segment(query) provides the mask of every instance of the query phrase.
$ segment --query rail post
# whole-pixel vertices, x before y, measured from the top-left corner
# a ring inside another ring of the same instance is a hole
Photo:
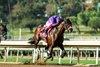
[[[35,47],[32,51],[32,57],[33,61],[31,62],[35,63],[35,56],[36,52],[34,51],[36,51]]]
[[[19,54],[19,50],[18,48],[17,53],[16,63],[18,63]]]
[[[71,47],[71,51],[70,58],[70,62],[68,63],[72,64],[72,57],[73,51],[73,47]]]
[[[97,46],[96,51],[96,66],[98,63],[98,61],[99,57],[98,59],[99,53],[99,48]]]
[[[61,64],[61,54],[62,52],[60,48],[59,52],[60,50],[59,58],[59,62],[57,63]]]
[[[9,49],[9,47],[5,47],[5,57],[4,62],[7,62],[8,55]]]
[[[77,64],[81,63],[80,62],[80,51],[78,47],[77,49],[77,54],[78,52],[77,60],[78,60]]]

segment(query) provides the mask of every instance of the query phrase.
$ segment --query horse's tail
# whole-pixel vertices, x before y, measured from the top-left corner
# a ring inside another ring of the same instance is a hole
[[[33,37],[28,40],[31,40],[27,43],[31,44],[34,44],[35,42],[34,37]]]
[[[32,40],[27,43],[31,44],[34,44],[35,42],[35,40]]]
[[[44,25],[38,25],[40,26],[36,27],[34,35],[35,36],[29,39],[30,41],[27,43],[34,44],[35,44],[35,41],[40,39],[38,38],[40,37],[36,37],[39,35],[40,31],[43,26]]]

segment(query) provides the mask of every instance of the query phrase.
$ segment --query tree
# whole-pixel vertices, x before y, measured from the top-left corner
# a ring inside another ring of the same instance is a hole
[[[91,17],[89,22],[88,25],[96,31],[98,31],[100,28],[100,21],[99,17]]]
[[[82,8],[81,7],[81,0],[62,0],[62,4],[61,2],[63,10],[63,15],[66,16],[76,16],[78,12],[79,13],[80,12]]]
[[[56,15],[57,13],[57,6],[55,0],[49,0],[47,3],[46,7],[46,11],[47,17],[51,16],[52,15]]]
[[[21,22],[23,23],[19,24],[22,26],[19,27],[22,27],[29,28],[30,32],[33,32],[33,28],[41,24],[42,22],[43,24],[43,20],[41,19],[35,19],[27,18],[23,18]]]
[[[86,26],[88,26],[89,16],[89,12],[87,12],[83,11],[85,12],[80,12],[77,16],[79,21],[77,22]]]
[[[77,17],[73,16],[70,17],[70,18],[73,24],[73,27],[74,25],[80,35],[80,31],[78,22]]]
[[[0,0],[0,17],[3,21],[4,22],[8,22],[7,20],[7,16],[11,13],[10,12],[9,10],[13,8],[12,7],[15,3],[16,5],[16,0]]]
[[[49,16],[54,15],[54,14],[57,15],[58,8],[59,6],[62,10],[62,14],[61,12],[62,16],[66,16],[64,17],[69,16],[74,16],[72,15],[76,16],[78,12],[79,13],[80,12],[82,8],[81,5],[81,0],[49,0],[49,1],[46,7],[46,11]]]
[[[100,0],[93,0],[93,5],[95,10],[97,10],[97,4],[100,3]]]
[[[12,13],[14,24],[15,26],[17,23],[18,28],[19,26],[23,27],[26,27],[30,29],[32,32],[32,28],[36,26],[37,26],[37,24],[40,25],[38,24],[43,24],[43,22],[40,22],[43,17],[44,19],[45,11],[45,3],[42,3],[45,1],[41,0],[33,0],[35,1],[29,0],[25,0],[21,1],[23,0],[18,0],[17,4],[15,5],[13,11],[12,9]],[[37,20],[40,20],[38,23]],[[36,23],[35,22],[36,19]]]

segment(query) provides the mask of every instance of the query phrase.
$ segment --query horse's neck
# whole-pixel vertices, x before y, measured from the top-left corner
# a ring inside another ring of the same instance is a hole
[[[58,31],[58,35],[62,34],[64,31],[64,24],[60,24],[60,27]]]

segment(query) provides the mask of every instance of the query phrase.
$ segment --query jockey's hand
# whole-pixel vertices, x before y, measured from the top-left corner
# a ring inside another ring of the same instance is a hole
[[[45,29],[46,27],[46,26],[45,24],[41,30],[42,33]]]
[[[64,21],[60,23],[62,24],[66,23],[64,22]]]
[[[50,28],[47,33],[49,33],[50,32],[52,28]]]
[[[42,32],[43,32],[44,29],[43,28],[39,31]]]

